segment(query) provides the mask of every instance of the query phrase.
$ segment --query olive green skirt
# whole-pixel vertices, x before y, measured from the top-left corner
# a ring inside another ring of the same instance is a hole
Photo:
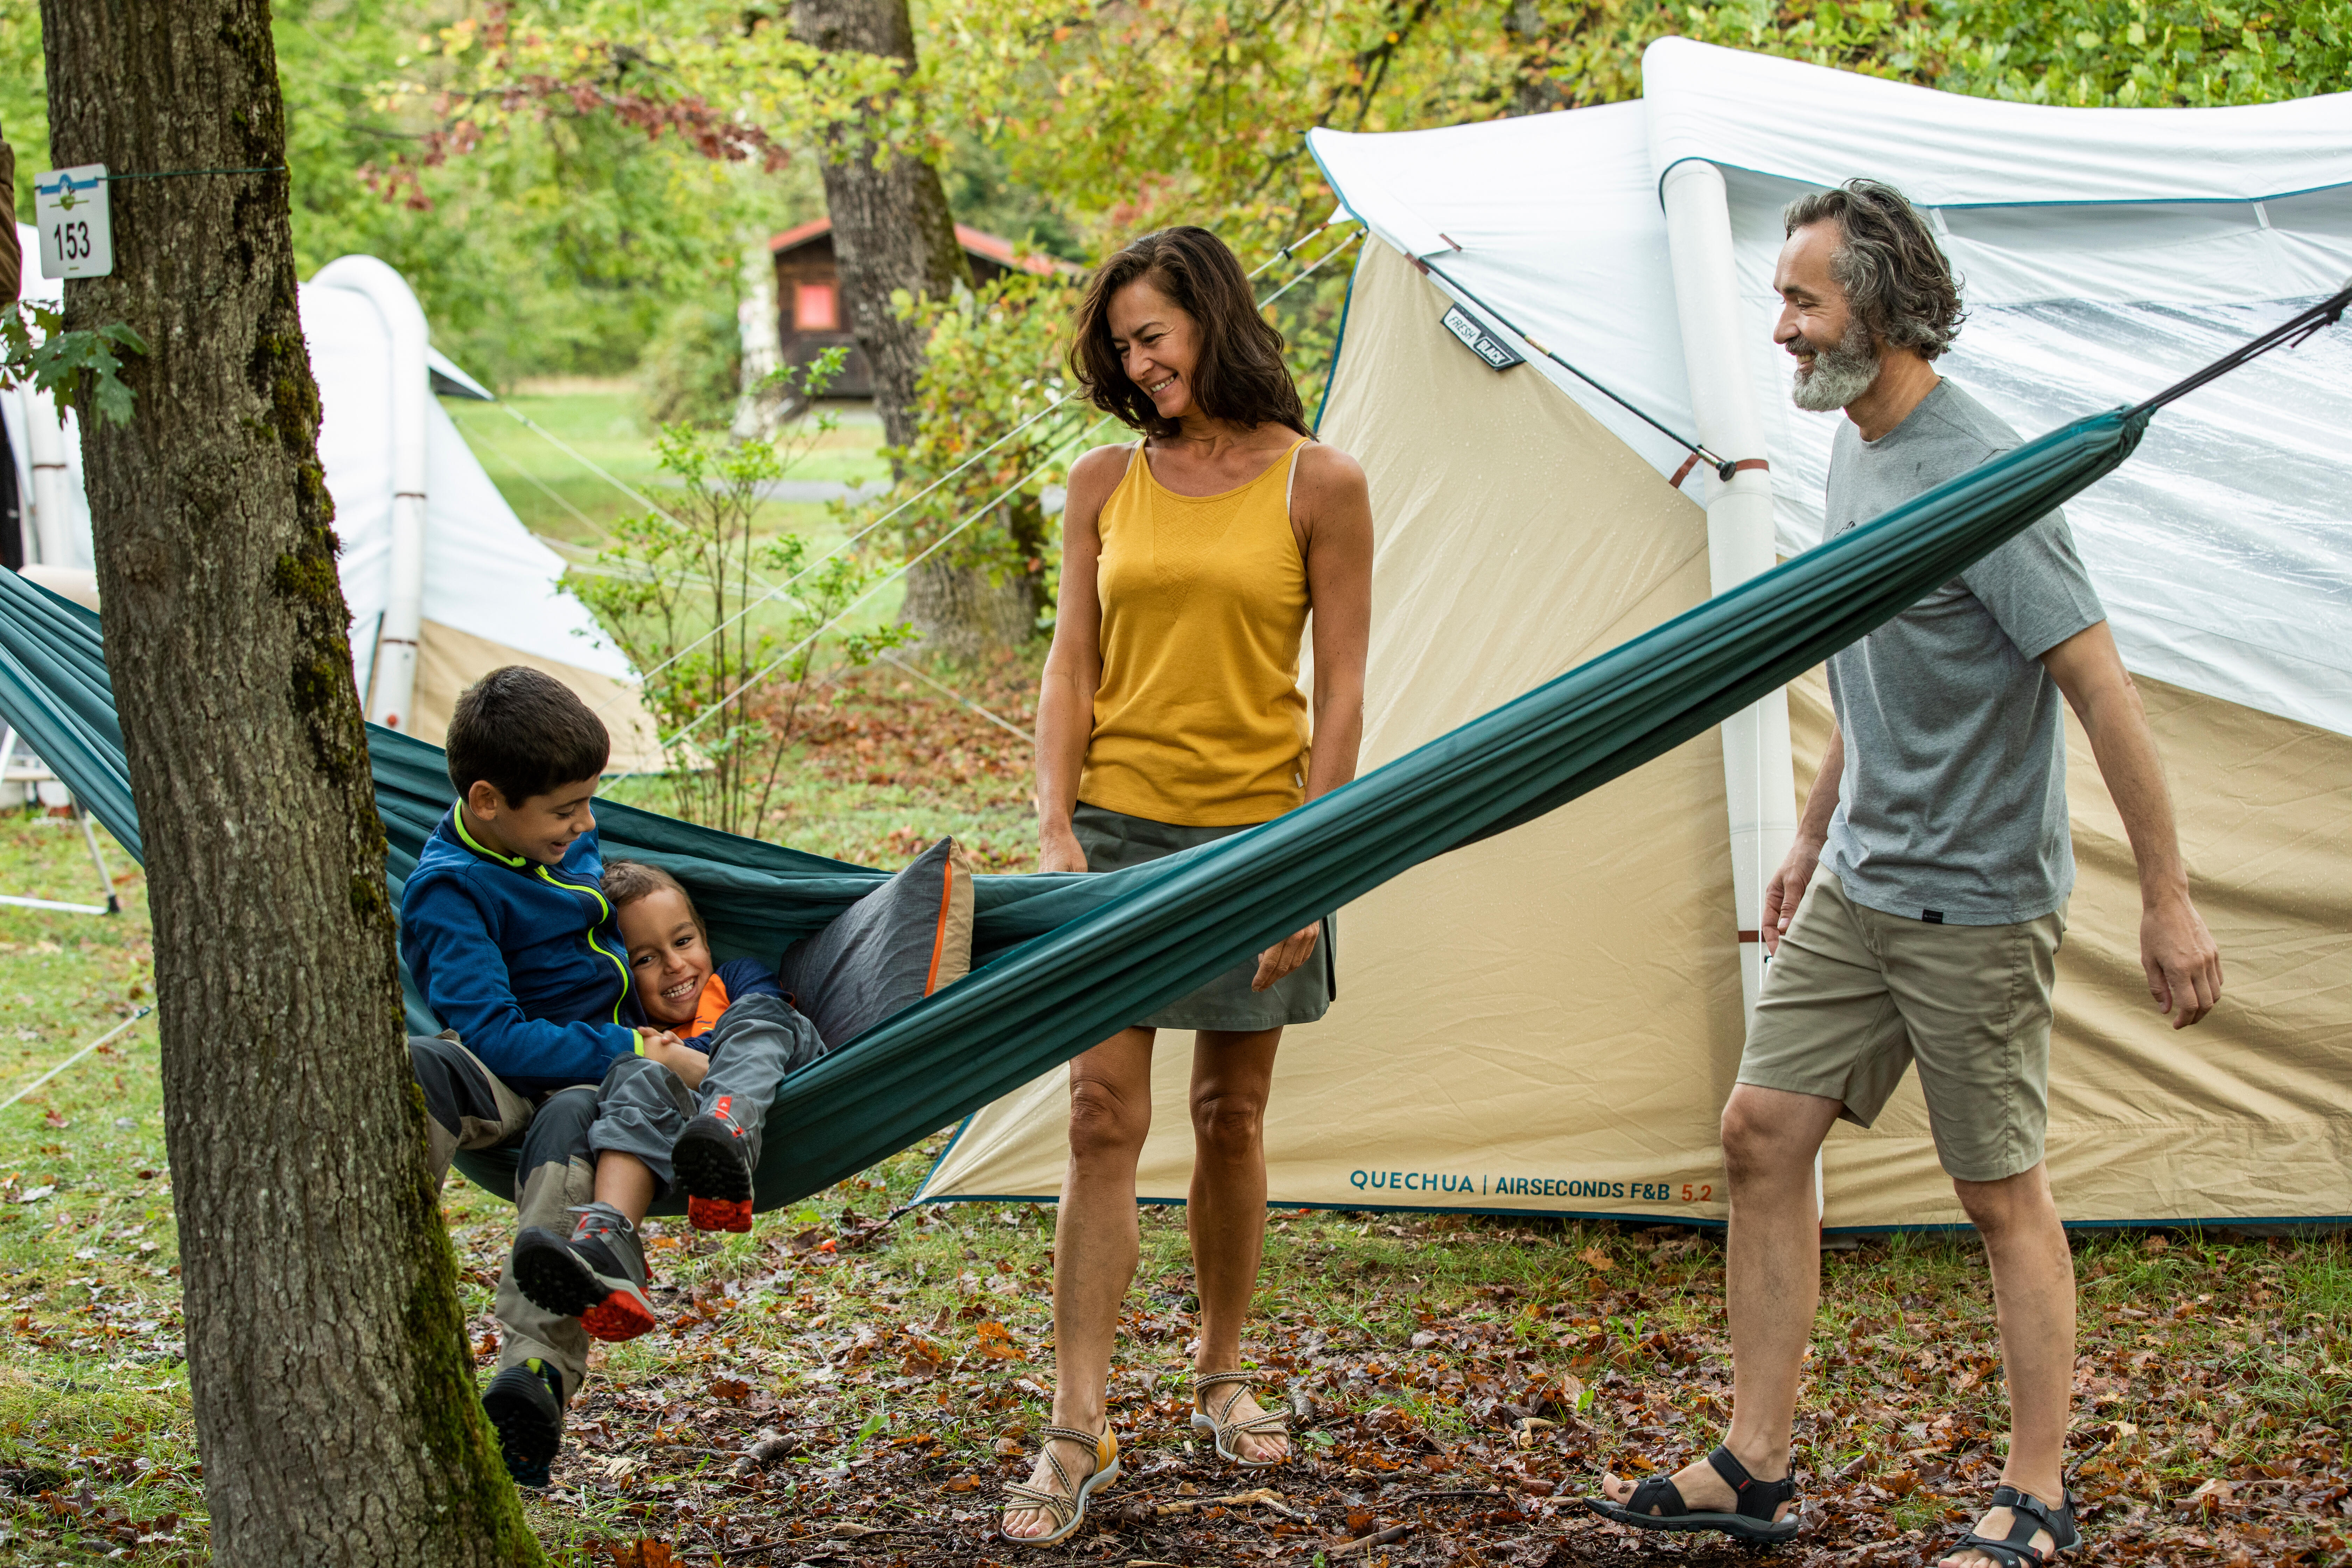
[[[1315,949],[1300,967],[1262,993],[1250,989],[1258,963],[1254,955],[1193,992],[1134,1022],[1139,1026],[1157,1028],[1253,1032],[1320,1020],[1336,994],[1334,920],[1326,916]],[[1152,860],[1248,830],[1246,826],[1196,826],[1167,824],[1110,811],[1081,802],[1073,811],[1073,830],[1092,871],[1110,871]]]

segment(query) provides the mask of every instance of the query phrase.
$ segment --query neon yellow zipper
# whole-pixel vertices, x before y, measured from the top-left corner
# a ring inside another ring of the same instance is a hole
[[[622,959],[604,948],[595,939],[593,924],[584,935],[591,949],[614,963],[620,975],[622,989],[613,1012],[613,1023],[621,1024],[621,1007],[625,1001],[630,981],[627,966]],[[565,883],[554,878],[543,864],[535,868],[538,876],[550,886],[567,890],[587,892],[596,899],[603,912],[596,923],[601,924],[603,920],[612,918],[612,907],[597,887]]]

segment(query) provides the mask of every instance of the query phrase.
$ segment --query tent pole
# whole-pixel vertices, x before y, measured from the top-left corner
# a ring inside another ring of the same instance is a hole
[[[102,912],[113,915],[121,912],[119,897],[114,890],[110,869],[96,837],[92,816],[86,807],[77,801],[73,808],[98,875],[101,894],[105,900]]]
[[[421,640],[426,499],[427,416],[431,395],[427,324],[414,293],[396,270],[376,258],[346,255],[317,272],[312,285],[349,289],[368,299],[383,321],[390,342],[390,437],[394,494],[390,520],[389,576],[385,607],[369,674],[367,718],[388,728],[407,731],[414,726],[412,705]]]
[[[1705,476],[1712,591],[1718,595],[1774,566],[1774,506],[1763,424],[1748,364],[1748,325],[1741,312],[1727,195],[1721,174],[1713,163],[1687,158],[1666,170],[1661,182],[1681,335],[1699,440],[1740,465],[1728,480]],[[1764,883],[1787,854],[1795,832],[1794,790],[1785,691],[1777,691],[1721,724],[1738,928],[1736,934],[1745,1007],[1752,1017],[1765,962],[1759,933]]]
[[[44,565],[70,567],[75,563],[68,498],[70,487],[64,434],[55,405],[47,396],[27,386],[22,394],[34,513],[33,557]]]

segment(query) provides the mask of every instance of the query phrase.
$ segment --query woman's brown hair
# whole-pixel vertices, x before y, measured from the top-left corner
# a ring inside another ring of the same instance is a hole
[[[1195,226],[1179,226],[1142,236],[1116,255],[1094,274],[1076,313],[1068,365],[1094,405],[1150,436],[1165,439],[1178,433],[1179,424],[1160,416],[1148,395],[1129,379],[1112,339],[1108,315],[1111,299],[1130,283],[1146,279],[1197,324],[1200,352],[1191,377],[1193,405],[1203,415],[1247,428],[1273,422],[1308,436],[1304,407],[1282,356],[1283,335],[1261,316],[1244,271],[1229,247],[1211,231]]]

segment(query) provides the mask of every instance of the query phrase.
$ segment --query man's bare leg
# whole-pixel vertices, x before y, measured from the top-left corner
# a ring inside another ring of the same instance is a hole
[[[1242,1330],[1259,1272],[1266,1218],[1263,1117],[1282,1030],[1249,1032],[1202,1031],[1198,1034],[1190,1098],[1196,1149],[1187,1214],[1202,1318],[1195,1373],[1239,1370]],[[1251,1461],[1270,1462],[1287,1457],[1288,1439],[1272,1434],[1236,1438],[1235,1449]],[[1234,1394],[1234,1385],[1218,1385],[1194,1404],[1213,1415]],[[1230,1420],[1247,1420],[1264,1412],[1246,1392],[1231,1409]]]
[[[2063,1447],[2074,1365],[2075,1290],[2071,1253],[2049,1186],[2045,1163],[2016,1176],[1991,1183],[1954,1182],[1958,1197],[1984,1241],[1993,1282],[2001,1352],[2011,1412],[2011,1447],[2000,1481],[2055,1510],[2063,1502]],[[2012,1528],[2012,1511],[2004,1508],[1989,1510],[1975,1527],[1976,1532],[1998,1541]],[[1972,1549],[1939,1559],[1939,1568],[1990,1568],[1993,1560]],[[2046,1553],[2054,1546],[2048,1532],[2037,1531],[2031,1544]]]
[[[1723,1444],[1759,1481],[1788,1477],[1793,1418],[1805,1350],[1813,1328],[1819,1297],[1819,1210],[1813,1173],[1814,1158],[1842,1107],[1838,1100],[1744,1084],[1735,1087],[1721,1120],[1730,1214],[1727,1250],[1727,1296],[1734,1359],[1734,1415]],[[1691,1511],[1733,1511],[1737,1495],[1703,1456],[1673,1476],[1678,1490]],[[1630,1499],[1636,1483],[1607,1473],[1602,1495],[1622,1506]]]
[[[1152,1029],[1131,1026],[1072,1061],[1070,1071],[1070,1157],[1056,1215],[1054,1280],[1055,1356],[1053,1426],[1092,1434],[1103,1431],[1107,1414],[1107,1386],[1121,1307],[1135,1273],[1139,1249],[1135,1189],[1136,1168],[1150,1124]],[[1042,1509],[1007,1506],[1003,1527],[1008,1535],[1030,1540],[1053,1533],[1056,1521]],[[1093,1468],[1094,1454],[1064,1439],[1051,1445],[1075,1484],[1081,1484]],[[1043,1451],[1027,1484],[1043,1490],[1064,1491]]]

